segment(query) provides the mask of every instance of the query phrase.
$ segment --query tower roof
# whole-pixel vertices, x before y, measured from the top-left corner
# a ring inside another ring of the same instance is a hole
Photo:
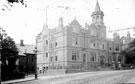
[[[101,11],[98,1],[99,0],[97,0],[96,7],[95,5],[95,10],[93,11],[98,12],[96,11]]]
[[[101,11],[98,1],[99,0],[97,0],[96,7],[95,5],[95,10],[93,11],[91,16],[99,14],[98,15],[100,14],[100,15],[104,16],[104,15],[103,11]]]

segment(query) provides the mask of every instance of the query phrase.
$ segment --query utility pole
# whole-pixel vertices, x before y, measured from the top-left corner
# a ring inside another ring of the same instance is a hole
[[[38,53],[37,46],[37,37],[36,39],[36,43],[35,50],[32,51],[35,53],[35,79],[37,79],[38,78],[37,73],[38,75],[37,70],[37,51]]]

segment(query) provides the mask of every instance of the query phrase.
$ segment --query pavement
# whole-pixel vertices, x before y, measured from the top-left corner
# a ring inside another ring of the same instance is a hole
[[[36,79],[33,77],[27,77],[23,79],[13,80],[8,81],[4,81],[0,84],[11,84],[15,83],[22,84],[25,82],[25,84],[31,83],[32,84],[34,83],[35,84],[34,82],[36,82],[36,83],[37,84],[37,82],[42,82],[40,83],[43,84],[50,84],[49,82],[53,80],[59,84],[58,82],[69,82],[70,80],[70,83],[75,84],[79,84],[76,82],[80,82],[84,81],[84,83],[78,83],[81,84],[87,84],[86,81],[92,80],[91,83],[92,82],[97,82],[97,81],[94,81],[93,80],[94,79],[87,79],[91,77],[92,78],[98,79],[98,81],[99,82],[104,81],[110,81],[110,80],[114,82],[117,80],[118,81],[122,81],[118,78],[123,77],[123,76],[124,75],[116,75],[113,74],[116,74],[120,72],[129,72],[125,70],[120,70],[122,71],[104,71],[88,72],[79,73],[67,74],[60,75],[50,76],[39,76],[38,79]],[[126,76],[124,76],[125,78],[126,82],[123,83],[131,83],[135,84],[135,78],[134,74],[131,78],[131,74],[126,74]],[[105,75],[103,74],[108,74],[109,76]],[[115,81],[112,80],[116,79],[115,80]],[[55,83],[50,83],[53,84]],[[112,76],[110,75],[114,75]],[[85,79],[87,80],[84,80]]]
[[[33,76],[29,76],[22,79],[18,79],[5,81],[1,82],[1,84],[12,84],[10,83],[14,84],[12,83],[18,83],[30,81],[37,80],[46,80],[56,78],[63,77],[67,76],[65,77],[71,76],[75,74],[76,75],[80,75],[86,73],[94,73],[92,72],[85,72],[83,73],[76,73],[68,74],[64,74],[52,76],[39,76],[38,79],[35,79],[34,74]]]
[[[127,82],[125,83],[131,83],[135,84],[135,77],[131,79]]]
[[[55,76],[40,76],[37,79],[35,79],[34,75],[33,76],[29,76],[22,79],[8,80],[8,81],[2,81],[1,84],[13,84],[13,83],[21,83],[21,82],[33,81],[33,80],[41,80],[41,79],[45,79],[46,81],[47,79],[57,78],[57,77],[62,77],[68,74],[56,75]],[[69,75],[69,74],[68,75]]]
[[[33,77],[29,77],[22,79],[10,80],[1,82],[1,84],[10,84],[23,82],[37,80]]]

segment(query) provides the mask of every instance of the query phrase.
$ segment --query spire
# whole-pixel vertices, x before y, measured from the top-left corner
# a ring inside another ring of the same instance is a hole
[[[58,20],[58,28],[63,28],[63,18],[61,16]]]
[[[92,20],[93,23],[103,24],[104,22],[103,23],[103,18],[104,14],[103,11],[101,11],[98,1],[99,0],[97,0],[96,7],[95,5],[95,10],[93,11],[91,16],[92,16],[93,19]]]
[[[48,23],[47,12],[47,7],[46,10],[46,25],[48,24],[47,21]]]
[[[97,0],[96,7],[95,5],[95,10],[93,11],[92,16],[94,15],[98,15],[96,14],[100,15],[104,16],[104,15],[103,11],[101,11],[98,1],[99,0]]]
[[[76,16],[74,16],[75,21],[76,20]]]
[[[97,1],[95,8],[95,12],[100,11],[101,11],[98,1],[98,0]]]
[[[47,7],[45,12],[46,12],[45,16],[46,14],[45,19],[46,20],[44,26],[43,24],[43,28],[48,28],[48,20],[47,11]]]

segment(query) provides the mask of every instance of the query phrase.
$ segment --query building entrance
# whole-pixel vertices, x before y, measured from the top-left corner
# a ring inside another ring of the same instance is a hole
[[[100,63],[102,67],[105,63],[105,58],[102,54],[102,56],[100,56]]]

